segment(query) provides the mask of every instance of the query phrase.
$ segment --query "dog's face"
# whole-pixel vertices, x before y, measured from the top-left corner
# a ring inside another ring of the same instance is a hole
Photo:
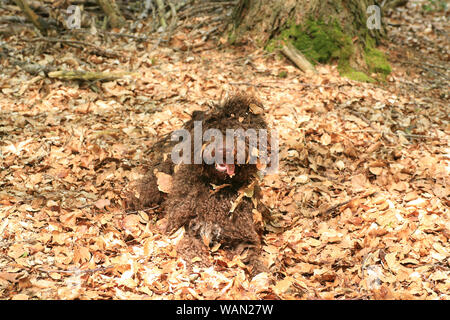
[[[257,169],[255,164],[248,163],[248,161],[239,161],[236,147],[230,146],[226,146],[224,141],[224,144],[219,144],[220,147],[216,147],[215,143],[205,143],[202,148],[202,164],[191,164],[191,169],[211,183],[216,184],[229,184],[233,185],[246,183],[251,176],[256,173]],[[248,149],[244,146],[244,151]]]
[[[267,129],[267,126],[262,116],[261,112],[255,114],[255,108],[263,110],[262,105],[255,99],[247,96],[237,95],[229,99],[222,106],[217,106],[212,110],[208,112],[196,111],[192,114],[192,119],[187,123],[185,127],[190,133],[193,138],[196,132],[195,127],[201,123],[201,128],[202,138],[206,141],[202,141],[201,150],[194,150],[194,142],[192,145],[192,153],[201,152],[202,164],[192,164],[191,170],[199,174],[210,182],[216,184],[230,184],[234,185],[247,183],[257,171],[257,166],[254,161],[250,161],[250,156],[254,154],[256,136],[252,143],[250,143],[251,139],[247,134],[251,130],[257,135],[258,129]],[[215,130],[219,137],[214,133],[211,137],[205,138],[210,130]],[[229,134],[230,130],[234,131],[234,134]]]

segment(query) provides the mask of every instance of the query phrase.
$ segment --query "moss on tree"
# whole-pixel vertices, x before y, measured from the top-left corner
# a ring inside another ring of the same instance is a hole
[[[282,41],[289,41],[304,54],[307,59],[314,64],[323,63],[330,63],[337,62],[340,74],[353,80],[367,82],[372,82],[376,79],[382,80],[392,71],[384,53],[375,48],[375,40],[366,34],[364,43],[358,44],[359,42],[354,43],[351,36],[343,30],[338,21],[334,20],[327,23],[322,20],[315,20],[311,18],[301,25],[290,24],[290,26],[281,32],[279,36],[271,40],[266,47],[267,51],[272,51],[280,47]],[[357,52],[361,52],[363,57],[362,66],[357,67],[358,63],[353,63]]]
[[[367,36],[365,46],[365,57],[366,63],[369,69],[369,72],[374,73],[380,74],[381,76],[385,76],[391,73],[391,67],[384,53],[376,48],[375,45],[376,45],[375,40]]]

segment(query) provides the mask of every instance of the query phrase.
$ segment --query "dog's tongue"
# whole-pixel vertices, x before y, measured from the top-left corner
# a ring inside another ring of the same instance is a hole
[[[226,171],[229,176],[233,176],[235,173],[235,165],[233,164],[216,164],[216,169],[221,172],[225,172]]]
[[[235,165],[233,164],[226,164],[227,175],[228,174],[230,176],[234,175],[235,169]]]

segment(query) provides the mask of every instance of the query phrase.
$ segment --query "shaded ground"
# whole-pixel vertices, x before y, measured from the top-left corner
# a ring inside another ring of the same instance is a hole
[[[59,44],[28,41],[34,36],[29,32],[3,39],[16,58],[68,69],[138,71],[138,77],[94,84],[52,80],[41,74],[31,75],[2,58],[0,81],[0,146],[1,150],[0,195],[0,297],[4,299],[133,298],[205,299],[227,298],[336,299],[411,298],[448,299],[450,290],[449,239],[450,235],[449,212],[449,68],[448,13],[423,11],[420,0],[388,17],[390,38],[384,48],[393,66],[393,73],[384,84],[358,83],[339,77],[335,66],[321,66],[317,76],[304,76],[283,58],[255,48],[251,42],[241,47],[231,47],[201,38],[210,30],[206,26],[189,34],[181,29],[169,43],[135,43],[129,39],[117,38],[107,46],[121,53],[119,58],[106,58]],[[263,199],[279,222],[267,226],[264,241],[264,259],[270,271],[252,278],[238,257],[230,261],[220,248],[213,248],[214,267],[189,272],[173,246],[183,236],[183,229],[169,237],[161,233],[152,210],[124,215],[121,196],[124,187],[139,177],[150,147],[158,137],[182,126],[193,110],[203,109],[235,88],[255,93],[265,105],[267,122],[278,130],[280,141],[280,174],[264,177]]]

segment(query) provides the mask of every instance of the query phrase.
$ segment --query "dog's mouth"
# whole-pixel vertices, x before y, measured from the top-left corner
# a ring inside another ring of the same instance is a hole
[[[216,163],[215,166],[216,170],[220,172],[225,172],[231,177],[235,175],[235,165],[233,164],[220,164]]]
[[[216,157],[215,168],[218,172],[225,173],[230,177],[233,177],[235,174],[236,168],[234,163],[226,163],[228,158],[228,157],[232,156],[233,160],[234,158],[233,149],[232,149],[223,148],[216,151],[215,150],[214,156]],[[221,161],[217,159],[221,159],[223,161]]]

